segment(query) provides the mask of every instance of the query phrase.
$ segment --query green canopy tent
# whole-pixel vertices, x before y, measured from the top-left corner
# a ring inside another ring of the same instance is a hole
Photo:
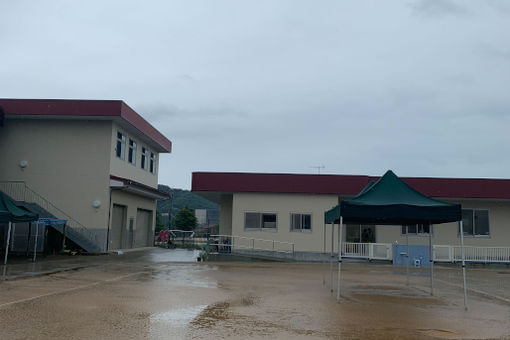
[[[415,190],[398,178],[392,171],[388,170],[377,182],[368,184],[355,198],[343,201],[338,205],[325,213],[325,223],[339,224],[339,235],[342,234],[343,223],[390,225],[400,225],[423,224],[429,225],[459,221],[462,251],[462,262],[464,285],[464,301],[466,306],[465,270],[461,206],[439,201],[428,197]],[[337,301],[340,296],[340,278],[342,258],[341,251],[341,236],[339,239]],[[431,268],[431,294],[433,294],[433,264],[431,234],[429,231],[429,241]]]
[[[40,217],[36,214],[23,207],[18,206],[6,195],[2,192],[0,192],[0,223],[8,223],[8,228],[4,261],[5,265],[7,262],[7,258],[10,240],[12,224],[13,223],[31,222],[35,221]]]

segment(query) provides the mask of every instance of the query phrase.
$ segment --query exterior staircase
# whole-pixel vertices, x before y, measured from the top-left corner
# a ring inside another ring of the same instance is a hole
[[[88,229],[82,224],[60,209],[48,200],[27,186],[25,182],[21,181],[0,181],[0,190],[8,196],[18,205],[24,206],[33,212],[38,213],[40,217],[66,219],[65,233],[65,237],[79,246],[89,253],[99,253],[103,251],[103,247],[98,239],[96,234]],[[64,234],[64,225],[52,226],[59,232]]]

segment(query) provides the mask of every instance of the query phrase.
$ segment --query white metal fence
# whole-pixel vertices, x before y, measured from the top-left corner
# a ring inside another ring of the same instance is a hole
[[[346,257],[355,258],[371,259],[384,260],[392,260],[392,243],[354,243],[342,242],[342,256]]]
[[[342,256],[346,257],[355,258],[387,260],[392,260],[392,244],[388,243],[342,243]],[[465,260],[469,262],[494,263],[510,263],[510,247],[487,247],[465,246]],[[433,256],[435,262],[454,262],[461,261],[461,247],[448,245],[433,245]]]
[[[493,263],[510,263],[510,247],[487,247],[465,246],[465,259],[470,262]],[[461,261],[461,246],[437,245],[433,246],[434,252],[434,261],[439,262],[454,262]]]

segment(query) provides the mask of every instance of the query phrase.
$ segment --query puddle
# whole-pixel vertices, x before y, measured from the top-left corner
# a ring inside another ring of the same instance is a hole
[[[217,280],[206,276],[202,277],[204,273],[217,270],[218,267],[212,266],[181,265],[183,266],[173,266],[161,269],[154,270],[148,277],[140,279],[141,280],[158,282],[163,282],[170,285],[203,288],[217,288],[218,284]]]
[[[398,295],[367,294],[357,293],[352,294],[353,298],[363,302],[384,303],[391,303],[411,305],[415,306],[424,305],[445,305],[444,301],[440,300],[436,298],[422,297],[414,297]]]
[[[177,249],[166,249],[166,250],[155,252],[150,254],[150,259],[153,263],[170,262],[197,262],[197,258],[201,252],[199,250]]]
[[[201,305],[197,306],[184,308],[158,313],[151,315],[149,319],[151,323],[168,323],[174,326],[184,326],[189,323],[207,307],[207,305]]]

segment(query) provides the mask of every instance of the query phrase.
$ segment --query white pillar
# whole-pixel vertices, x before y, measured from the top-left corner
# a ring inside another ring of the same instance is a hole
[[[343,222],[343,218],[341,215],[339,224],[338,247],[338,264],[337,293],[337,302],[338,302],[340,298],[341,276],[342,254],[341,256],[342,244],[342,240]]]
[[[406,285],[409,286],[409,246],[408,229],[408,225],[406,225]]]
[[[331,241],[331,245],[330,264],[330,291],[332,294],[333,290],[333,268],[334,250],[334,222],[332,222],[331,224],[332,230]]]
[[[6,247],[4,261],[4,265],[8,264],[7,263],[8,251],[9,251],[10,239],[12,224],[13,223],[9,221],[8,226],[8,230],[6,243]]]
[[[323,265],[323,285],[325,285],[326,266],[325,256],[326,254],[326,223],[324,223],[323,236],[323,257],[322,261]]]
[[[36,223],[36,230],[34,243],[34,247],[33,262],[37,261],[36,260],[37,244],[38,238],[39,222],[38,220]]]
[[[433,226],[431,223],[429,226],[429,253],[430,261],[429,259],[430,271],[430,293],[432,297],[433,295],[433,282],[434,274],[433,270],[434,262],[433,254],[432,239],[432,230]]]
[[[467,292],[466,279],[465,258],[464,242],[463,229],[463,222],[461,219],[460,224],[460,232],[461,248],[461,252],[463,281],[464,304],[465,310],[467,310],[468,309],[467,304]]]

